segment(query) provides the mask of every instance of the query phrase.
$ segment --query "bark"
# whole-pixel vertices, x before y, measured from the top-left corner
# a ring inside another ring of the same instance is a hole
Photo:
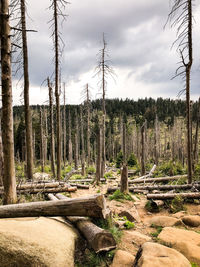
[[[3,148],[2,143],[1,128],[1,121],[0,124],[0,185],[3,185]]]
[[[127,160],[127,153],[126,148],[127,144],[126,135],[126,125],[127,124],[123,123],[123,131],[122,129],[123,133],[123,139],[122,137],[123,143],[122,147],[123,149],[123,163],[126,164]]]
[[[137,186],[129,188],[129,189],[133,191],[136,190],[149,190],[147,191],[156,190],[170,190],[168,191],[175,189],[184,190],[193,188],[198,189],[200,188],[200,185],[198,184],[186,184],[182,185],[157,185],[147,186],[149,185],[145,186]]]
[[[144,175],[145,175],[145,125],[143,124],[141,128],[141,174]]]
[[[73,181],[77,183],[91,183],[95,180],[93,179],[78,179],[74,180],[70,180],[70,182]],[[106,182],[106,179],[105,178],[101,178],[100,181],[101,182]]]
[[[200,199],[200,193],[195,193],[189,192],[187,193],[174,193],[158,194],[147,194],[147,199],[166,200],[164,199],[174,199],[176,197],[182,197],[184,199]]]
[[[28,179],[32,180],[33,178],[33,157],[32,136],[32,125],[31,112],[29,104],[29,81],[28,60],[28,50],[27,45],[26,24],[25,4],[25,0],[21,0],[21,17],[22,35],[23,55],[23,62],[24,82],[24,95],[25,121],[26,141],[26,171]]]
[[[63,115],[63,154],[64,168],[66,165],[66,105],[65,100],[66,102],[65,89],[65,82],[64,85],[64,100]]]
[[[9,205],[4,206],[0,206],[0,218],[5,218],[26,217],[49,216],[86,216],[100,218],[105,218],[107,215],[106,203],[105,199],[103,195],[94,195],[92,196],[77,198],[67,200],[44,202],[45,201],[39,202],[25,203]]]
[[[200,114],[200,97],[199,99],[198,106],[199,104],[198,109],[197,119],[196,126],[195,137],[194,144],[194,148],[193,152],[194,158],[193,167],[195,162],[196,164],[198,161],[198,148],[199,134],[199,130]],[[194,170],[194,167],[193,168]]]
[[[123,168],[121,174],[121,184],[120,191],[123,193],[128,193],[129,189],[128,191],[128,168],[126,164],[123,164]]]
[[[1,50],[1,74],[2,96],[2,139],[3,147],[4,165],[3,182],[5,191],[4,196],[4,204],[16,203],[16,180],[15,176],[14,153],[14,147],[13,124],[12,96],[11,59],[11,48],[9,18],[9,0],[5,0],[0,2],[0,22],[1,28],[0,26]]]
[[[77,228],[86,239],[88,243],[94,250],[97,253],[114,249],[116,247],[116,243],[111,233],[97,226],[91,222],[88,218],[82,217],[77,217],[67,216],[66,218],[77,227]],[[64,199],[70,199],[62,195],[58,194],[56,196],[48,195],[49,199],[53,200]]]
[[[60,180],[61,178],[61,122],[60,107],[60,103],[59,84],[59,50],[58,31],[58,8],[57,4],[58,0],[54,0],[53,2],[54,8],[54,35],[55,55],[55,88],[56,108],[56,125],[57,145],[57,179]]]
[[[88,83],[86,87],[87,99],[87,165],[89,166],[91,164],[90,153],[90,110],[89,101],[90,103],[89,96],[89,92]]]
[[[53,112],[53,92],[51,84],[49,78],[46,80],[48,81],[49,97],[49,103],[50,119],[50,145],[51,161],[51,170],[53,174],[53,177],[56,177],[55,164],[55,146],[54,133],[54,129]]]
[[[78,188],[79,189],[89,189],[89,185],[83,185],[75,183],[70,183],[70,186],[74,186]]]
[[[57,186],[59,187],[51,188],[41,188],[29,189],[17,190],[17,193],[20,194],[31,194],[48,193],[54,193],[69,192],[73,192],[77,191],[77,187],[61,186],[62,187]],[[1,191],[0,193],[1,195]]]
[[[22,184],[18,184],[16,188],[18,190],[34,189],[38,189],[53,188],[61,186],[65,186],[67,184],[63,182],[52,182],[34,183],[30,182],[32,183]],[[0,186],[0,190],[3,190],[2,186],[1,188]]]

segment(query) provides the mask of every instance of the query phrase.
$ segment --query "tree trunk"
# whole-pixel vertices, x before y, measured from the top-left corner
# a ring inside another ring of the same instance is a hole
[[[30,189],[17,190],[17,193],[20,194],[31,194],[48,193],[54,193],[69,192],[73,192],[77,191],[77,187],[61,186],[62,187],[57,186],[59,187],[51,188],[42,188],[44,189],[40,188]],[[1,191],[0,193],[1,195]]]
[[[40,159],[41,167],[41,171],[44,172],[44,141],[43,126],[43,117],[42,108],[40,108]]]
[[[66,165],[66,105],[65,100],[66,102],[65,89],[65,82],[64,85],[64,100],[63,115],[63,154],[64,168]]]
[[[187,193],[174,193],[158,194],[147,194],[147,199],[166,200],[164,199],[174,199],[176,197],[182,197],[184,199],[200,199],[200,193],[195,193],[189,192]]]
[[[15,175],[14,152],[14,147],[13,124],[12,96],[11,59],[11,48],[9,18],[9,0],[5,0],[0,2],[0,22],[1,28],[0,26],[1,50],[1,74],[2,96],[2,141],[3,145],[4,167],[3,180],[5,193],[4,196],[4,204],[16,203],[16,182]]]
[[[49,78],[46,80],[48,81],[49,95],[49,103],[50,119],[50,145],[51,161],[51,170],[53,174],[53,177],[56,177],[55,166],[55,148],[54,133],[54,129],[53,112],[53,92],[51,84]]]
[[[66,218],[78,228],[78,229],[86,239],[88,243],[94,250],[97,253],[104,251],[108,251],[115,248],[116,247],[116,243],[111,233],[97,226],[91,222],[88,218],[82,217],[77,217],[67,216]],[[56,197],[51,194],[48,195],[48,196],[50,200],[54,200],[55,201],[59,199],[70,199],[60,194],[57,194]]]
[[[28,61],[28,50],[27,45],[26,24],[25,4],[25,0],[20,0],[21,2],[21,18],[22,34],[23,54],[23,61],[24,81],[24,99],[25,117],[25,121],[26,141],[26,170],[28,179],[32,180],[33,178],[33,157],[32,136],[32,124],[31,113],[29,103],[29,82]]]
[[[103,195],[95,195],[91,196],[79,198],[76,198],[68,200],[64,200],[52,202],[39,202],[25,203],[9,205],[4,206],[0,206],[0,218],[5,218],[26,217],[49,216],[86,216],[100,218],[106,218],[108,210],[106,208],[106,203],[105,199]]]
[[[194,148],[193,152],[194,158],[193,167],[194,165],[194,164],[198,162],[198,151],[199,135],[199,130],[200,114],[200,97],[199,99],[198,106],[198,110],[197,119],[196,126],[195,137],[194,144]],[[194,171],[194,166],[193,169]]]
[[[80,111],[81,127],[81,148],[82,146],[81,154],[81,158],[82,172],[82,176],[85,176],[85,149],[84,138],[83,123],[83,117],[82,106],[80,107]]]
[[[53,2],[54,8],[54,36],[55,38],[54,42],[55,48],[55,88],[56,108],[56,123],[57,147],[57,179],[60,180],[61,178],[61,127],[60,102],[59,83],[59,51],[58,32],[58,10],[57,4],[58,0],[54,0]]]
[[[0,123],[0,185],[3,185],[3,149],[2,142],[1,127],[1,120]]]
[[[144,175],[145,175],[145,125],[143,124],[141,128],[141,174]]]
[[[121,184],[120,191],[123,193],[128,193],[128,168],[126,164],[123,164],[123,167],[121,175]]]
[[[87,94],[87,165],[89,166],[91,164],[90,153],[90,113],[89,98],[89,92],[88,83],[86,88],[87,92],[86,90]]]
[[[69,109],[68,119],[69,125],[69,130],[68,128],[69,133],[68,148],[68,162],[70,166],[72,163],[72,147],[71,132],[71,121],[70,106]]]
[[[99,184],[102,172],[101,173],[102,163],[102,130],[99,126],[98,132],[99,130],[97,137],[97,153],[96,168],[96,183]]]
[[[79,169],[78,168],[78,118],[77,111],[76,109],[75,118],[76,116],[75,121],[75,137],[74,135],[75,143],[75,149],[74,147],[75,151],[74,155],[75,165],[75,170]]]
[[[144,183],[153,182],[161,182],[174,180],[178,180],[182,178],[185,179],[189,176],[186,175],[180,175],[176,176],[164,177],[152,178],[142,179],[136,178],[138,179],[129,180],[129,184],[134,183],[142,183],[146,182]]]

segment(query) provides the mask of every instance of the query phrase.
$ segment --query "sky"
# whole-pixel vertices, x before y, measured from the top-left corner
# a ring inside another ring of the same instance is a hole
[[[61,11],[68,16],[59,28],[62,35],[62,40],[65,44],[63,55],[61,59],[62,80],[66,85],[66,103],[73,104],[78,104],[83,101],[82,91],[87,82],[90,87],[92,99],[101,98],[101,86],[99,82],[101,77],[95,76],[95,69],[98,63],[98,54],[102,46],[102,36],[105,32],[109,63],[115,73],[115,78],[108,78],[106,96],[108,98],[126,98],[135,99],[149,97],[177,98],[179,91],[183,89],[184,85],[180,78],[172,79],[180,59],[175,47],[171,48],[172,44],[176,37],[176,31],[168,25],[164,28],[170,8],[170,1],[166,0],[73,0]],[[49,22],[52,18],[53,11],[49,8],[50,0],[37,1],[29,0],[27,7],[28,15],[27,19],[28,29],[35,29],[38,33],[28,32],[28,41],[30,84],[30,104],[43,104],[48,103],[48,91],[45,80],[49,75],[53,80],[54,67],[53,60],[54,56],[53,43],[51,36],[52,30]],[[191,76],[191,99],[198,99],[200,92],[200,0],[195,0],[193,10],[194,19],[193,26],[194,60]],[[17,81],[18,77],[14,77],[13,86],[13,105],[23,104],[22,93],[22,84]]]

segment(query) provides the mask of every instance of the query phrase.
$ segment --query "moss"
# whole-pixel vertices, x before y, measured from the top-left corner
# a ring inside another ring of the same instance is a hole
[[[109,195],[109,200],[123,201],[124,200],[134,201],[131,195],[127,193],[125,194],[126,193],[121,193],[119,189],[117,190],[110,196]]]

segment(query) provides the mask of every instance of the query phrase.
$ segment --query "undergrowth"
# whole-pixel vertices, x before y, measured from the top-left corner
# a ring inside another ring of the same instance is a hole
[[[124,200],[134,201],[132,197],[129,193],[121,193],[119,189],[117,190],[110,196],[109,195],[109,200],[114,200],[122,202]]]

